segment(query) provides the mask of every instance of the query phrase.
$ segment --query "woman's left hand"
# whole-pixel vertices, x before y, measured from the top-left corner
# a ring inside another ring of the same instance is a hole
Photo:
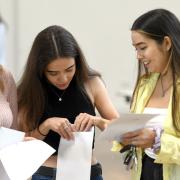
[[[76,130],[79,131],[89,131],[94,124],[94,122],[97,117],[95,116],[90,115],[86,113],[80,113],[76,118],[74,123],[75,127]]]
[[[142,129],[126,133],[122,136],[122,138],[121,142],[123,145],[132,144],[138,147],[144,148],[148,148],[153,146],[155,139],[155,135],[156,135],[154,131],[151,129],[145,128],[143,129]]]

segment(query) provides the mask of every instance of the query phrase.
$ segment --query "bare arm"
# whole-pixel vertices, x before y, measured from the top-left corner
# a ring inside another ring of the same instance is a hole
[[[86,85],[86,89],[89,95],[92,102],[96,108],[100,115],[101,116],[94,116],[84,113],[79,114],[76,119],[75,122],[75,126],[77,130],[84,131],[89,130],[92,125],[94,125],[99,128],[99,129],[104,130],[110,121],[119,117],[119,115],[117,111],[111,101],[108,94],[107,90],[104,85],[101,79],[97,77],[88,81]]]
[[[44,122],[39,125],[39,127],[38,127],[33,130],[29,131],[27,127],[26,126],[28,125],[24,125],[24,120],[25,118],[23,110],[19,110],[18,115],[18,121],[21,122],[21,127],[20,129],[25,132],[26,132],[26,136],[33,137],[42,140],[46,137],[50,130],[56,132],[64,138],[68,140],[74,139],[73,133],[72,133],[74,130],[74,126],[67,120],[69,119],[64,118],[54,117],[46,119]]]

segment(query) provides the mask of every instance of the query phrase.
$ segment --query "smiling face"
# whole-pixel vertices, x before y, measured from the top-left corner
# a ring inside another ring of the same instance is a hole
[[[65,90],[69,85],[71,81],[75,74],[76,70],[76,68],[75,59],[71,57],[67,57],[63,58],[59,58],[54,60],[50,63],[47,66],[45,70],[45,76],[50,83],[58,88],[62,90]]]
[[[137,52],[137,59],[143,63],[150,73],[151,72],[157,72],[161,73],[165,70],[168,63],[169,57],[169,50],[170,48],[169,39],[164,39],[162,43],[162,44],[157,43],[155,40],[150,38],[144,34],[140,32],[136,31],[132,31],[132,43],[135,48]]]

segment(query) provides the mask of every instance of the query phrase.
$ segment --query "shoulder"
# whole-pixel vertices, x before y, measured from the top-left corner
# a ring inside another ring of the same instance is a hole
[[[10,71],[1,65],[0,64],[0,68],[1,78],[6,78],[7,79],[12,78],[12,75]]]
[[[100,77],[96,76],[94,77],[92,77],[88,79],[86,83],[90,85],[91,86],[102,86],[103,85],[104,87],[104,83]]]
[[[10,71],[1,65],[0,66],[0,76],[1,80],[4,84],[5,87],[11,86],[12,82],[14,85],[14,79]]]
[[[90,93],[94,98],[98,93],[99,92],[103,90],[101,89],[105,89],[105,85],[103,81],[100,77],[96,76],[95,77],[89,78],[85,83],[85,87],[88,92],[90,92]]]

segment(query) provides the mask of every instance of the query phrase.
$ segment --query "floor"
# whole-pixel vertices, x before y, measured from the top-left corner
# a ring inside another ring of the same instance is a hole
[[[126,170],[124,165],[123,164],[122,159],[122,155],[118,152],[111,152],[111,148],[112,144],[109,142],[104,141],[104,142],[101,141],[97,138],[100,132],[96,128],[96,133],[95,150],[95,154],[98,160],[99,161],[101,162],[103,169],[103,176],[104,180],[130,180],[130,172]]]

